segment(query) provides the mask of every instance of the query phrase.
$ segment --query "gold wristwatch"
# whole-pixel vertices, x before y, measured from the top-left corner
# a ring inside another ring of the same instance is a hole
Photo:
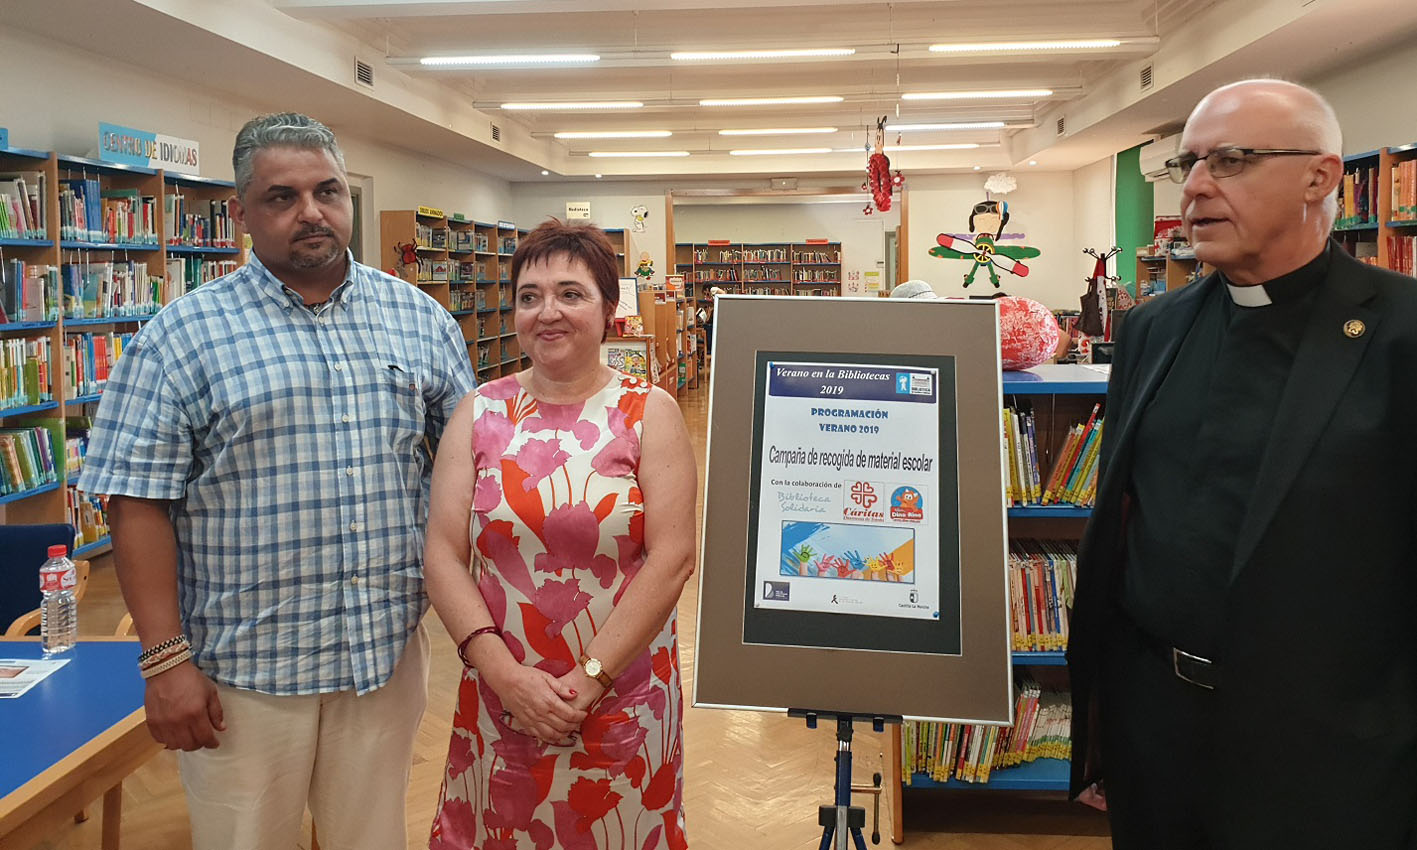
[[[608,690],[613,686],[614,680],[604,669],[602,662],[598,659],[582,654],[579,662],[585,674],[601,683]]]

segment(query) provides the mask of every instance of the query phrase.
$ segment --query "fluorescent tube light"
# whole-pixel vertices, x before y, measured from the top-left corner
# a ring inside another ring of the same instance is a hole
[[[422,57],[418,60],[420,65],[430,67],[506,67],[518,65],[539,65],[586,64],[600,61],[601,56],[593,54],[502,54],[498,55],[437,56]]]
[[[902,100],[954,100],[977,99],[1034,99],[1050,97],[1053,93],[1052,89],[1019,89],[1015,90],[991,90],[969,91],[939,92],[922,92],[906,93],[901,95]]]
[[[635,109],[642,108],[644,104],[638,101],[585,101],[581,102],[510,102],[500,104],[501,109],[511,111],[535,110],[550,111],[590,110]]]
[[[729,154],[733,156],[800,155],[822,154],[831,153],[833,149],[826,147],[819,147],[815,148],[795,148],[773,149],[746,149],[730,150]]]
[[[946,131],[992,129],[1002,129],[1007,125],[1002,121],[983,121],[981,122],[924,123],[906,124],[886,124],[886,132],[933,131]]]
[[[957,150],[972,150],[982,147],[977,143],[954,143],[950,144],[886,145],[883,152],[889,153],[907,151]]]
[[[651,157],[688,157],[691,153],[687,151],[592,151],[587,155],[594,158],[628,158]]]
[[[718,131],[718,135],[729,136],[785,135],[820,134],[830,134],[838,132],[838,128],[832,127],[808,127],[802,128],[750,129],[723,129]]]
[[[960,43],[947,43],[930,45],[928,49],[932,53],[957,55],[974,54],[1029,52],[1069,51],[1117,48],[1123,43],[1117,39],[1081,39],[1077,40],[1049,40]]]
[[[840,96],[799,96],[795,97],[730,98],[724,99],[701,99],[698,104],[705,107],[722,106],[794,105],[799,104],[822,104],[843,102],[844,98]]]
[[[561,139],[603,139],[626,138],[663,138],[672,136],[672,132],[665,130],[629,130],[625,131],[565,131],[553,133],[554,138]]]
[[[789,58],[821,58],[850,56],[856,53],[855,48],[808,48],[806,49],[776,49],[725,51],[681,51],[671,52],[670,59],[677,61],[732,61]]]

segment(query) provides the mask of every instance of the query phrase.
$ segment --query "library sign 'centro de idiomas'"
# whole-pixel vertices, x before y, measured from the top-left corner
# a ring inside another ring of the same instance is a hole
[[[150,131],[141,130],[99,122],[99,160],[117,164],[130,165],[194,175],[200,174],[199,142],[165,135]]]

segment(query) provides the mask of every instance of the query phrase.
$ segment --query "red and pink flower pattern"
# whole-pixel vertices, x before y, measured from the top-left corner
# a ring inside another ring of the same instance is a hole
[[[580,406],[540,404],[510,375],[476,390],[473,446],[476,477],[470,533],[481,593],[515,658],[559,677],[571,669],[644,561],[643,502],[637,479],[647,382],[621,374]],[[673,614],[650,646],[621,674],[584,723],[573,745],[545,746],[503,724],[501,699],[471,670],[463,671],[441,798],[430,836],[430,850],[681,850],[687,847],[682,806],[682,707],[675,618]]]

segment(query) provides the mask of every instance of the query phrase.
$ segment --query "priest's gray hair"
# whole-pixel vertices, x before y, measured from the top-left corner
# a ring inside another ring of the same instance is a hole
[[[232,158],[237,194],[243,196],[253,177],[253,161],[255,154],[264,149],[275,147],[290,147],[326,151],[332,156],[342,173],[346,171],[344,158],[333,131],[319,121],[301,113],[287,112],[259,116],[247,122],[238,133],[235,141]]]

